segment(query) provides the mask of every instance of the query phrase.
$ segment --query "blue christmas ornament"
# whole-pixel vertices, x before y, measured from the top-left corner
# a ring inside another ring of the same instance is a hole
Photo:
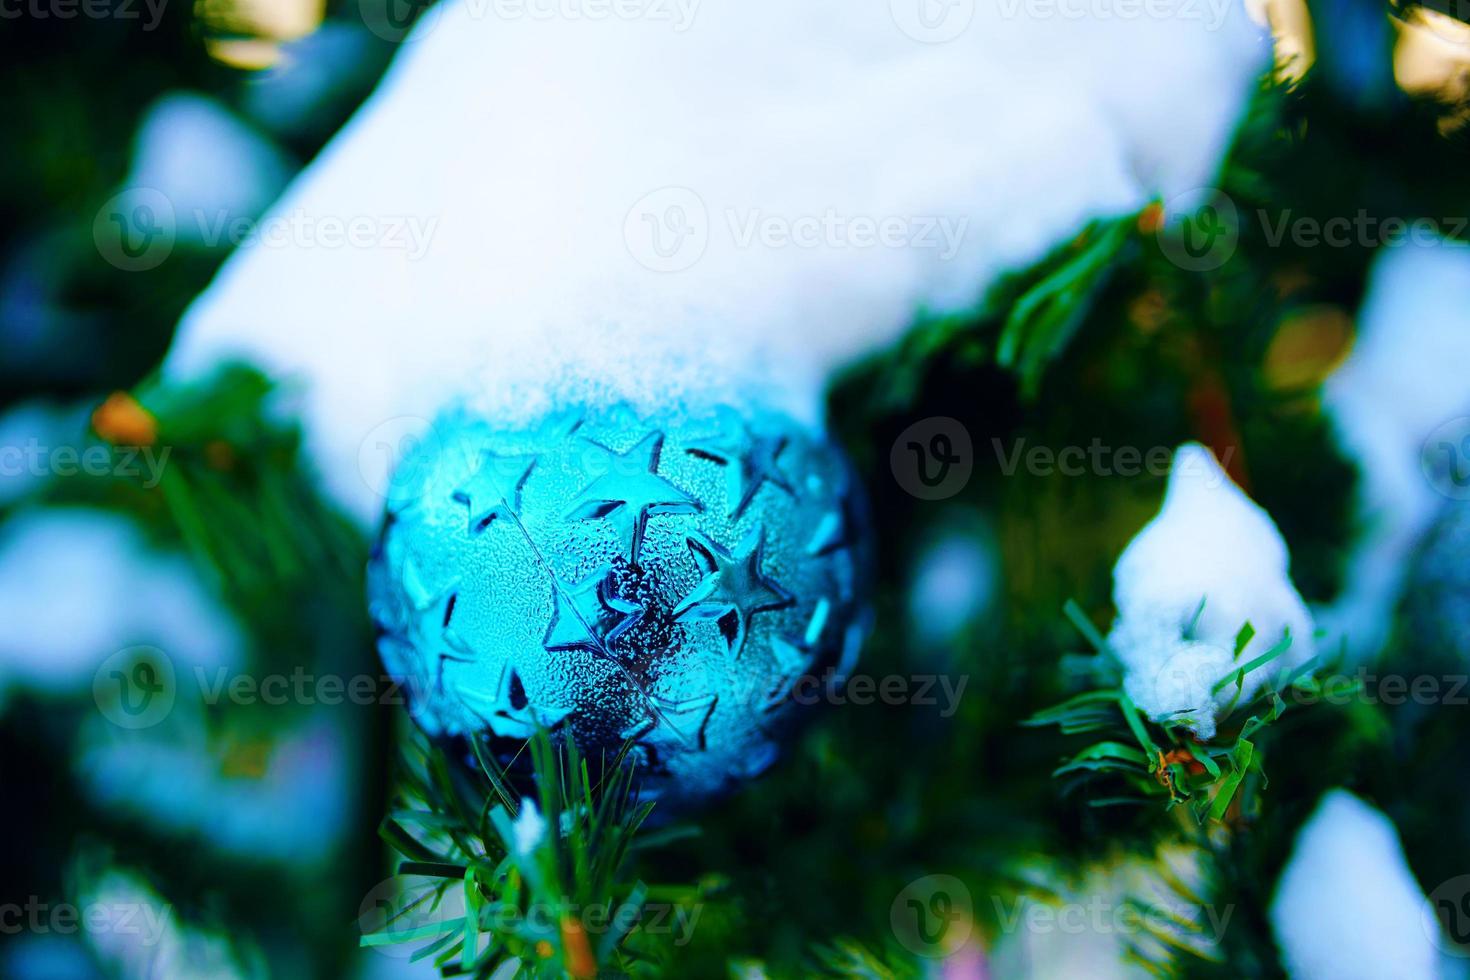
[[[400,466],[369,572],[369,594],[384,663],[408,688],[412,713],[428,734],[526,739],[538,725],[572,738],[589,757],[611,756],[630,739],[646,792],[669,799],[706,797],[767,768],[793,718],[851,670],[865,631],[870,532],[863,503],[843,454],[781,414],[725,410],[703,417],[670,412],[646,419],[619,408],[565,414],[528,429],[504,429],[463,413],[443,418]]]

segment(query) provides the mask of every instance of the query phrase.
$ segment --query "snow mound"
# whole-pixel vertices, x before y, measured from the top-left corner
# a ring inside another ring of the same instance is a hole
[[[1205,739],[1215,736],[1216,714],[1237,696],[1233,682],[1216,693],[1213,686],[1290,635],[1291,647],[1278,658],[1245,674],[1240,699],[1248,699],[1267,679],[1285,667],[1300,666],[1314,655],[1314,626],[1309,613],[1289,578],[1287,549],[1272,519],[1233,483],[1206,447],[1187,443],[1176,450],[1162,510],[1128,544],[1114,567],[1114,603],[1118,613],[1108,643],[1123,665],[1125,688],[1138,707],[1156,721],[1178,721]],[[1236,657],[1236,639],[1247,622],[1255,633]]]

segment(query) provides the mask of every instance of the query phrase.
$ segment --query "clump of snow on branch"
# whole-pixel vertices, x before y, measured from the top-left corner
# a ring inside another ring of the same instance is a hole
[[[1207,448],[1188,443],[1176,451],[1162,509],[1130,542],[1114,568],[1114,601],[1118,614],[1107,641],[1124,668],[1125,689],[1138,707],[1156,721],[1181,723],[1203,739],[1214,737],[1218,712],[1237,697],[1233,680],[1216,692],[1216,685],[1289,636],[1292,644],[1280,657],[1245,673],[1239,697],[1248,700],[1268,678],[1285,667],[1299,666],[1314,655],[1314,622],[1288,576],[1288,552],[1272,519],[1231,480]],[[1237,638],[1248,622],[1255,633],[1237,654]]]
[[[467,392],[489,416],[513,425],[566,401],[626,400],[638,407],[758,398],[817,424],[824,385],[834,367],[890,342],[923,311],[938,315],[971,308],[994,278],[1072,239],[1088,219],[1117,216],[1209,182],[1267,53],[1267,39],[1236,4],[1214,17],[1064,20],[1015,17],[989,5],[955,5],[952,37],[917,39],[928,30],[900,4],[751,2],[686,5],[688,19],[499,19],[458,1],[430,10],[372,98],[285,194],[266,221],[291,221],[289,242],[253,242],[236,253],[185,317],[166,374],[195,377],[226,356],[243,356],[301,384],[306,439],[328,491],[366,522],[379,513],[386,458],[359,450],[385,422],[408,430]],[[331,222],[354,231],[331,245],[311,233]]]
[[[1372,657],[1385,642],[1410,552],[1446,500],[1425,468],[1426,442],[1440,429],[1470,414],[1470,270],[1470,250],[1462,245],[1439,242],[1382,249],[1375,260],[1359,319],[1359,334],[1351,356],[1326,384],[1324,400],[1344,450],[1359,463],[1361,477],[1357,498],[1357,522],[1363,533],[1348,563],[1345,590],[1325,617],[1359,657]]]
[[[1409,869],[1396,830],[1388,817],[1344,789],[1328,792],[1299,833],[1293,852],[1282,874],[1269,913],[1285,967],[1294,979],[1330,977],[1346,980],[1431,980],[1442,975],[1437,923]]]
[[[7,522],[0,537],[0,621],[7,625],[0,643],[0,700],[13,685],[53,693],[69,693],[88,686],[104,658],[132,645],[149,644],[161,648],[181,670],[190,665],[218,666],[238,663],[244,652],[239,626],[200,579],[186,557],[153,548],[127,516],[74,507],[21,513]]]
[[[1000,929],[990,963],[997,977],[1069,978],[1078,976],[1132,980],[1167,974],[1185,955],[1219,959],[1218,947],[1235,914],[1233,905],[1214,902],[1198,849],[1173,843],[1160,846],[1152,855],[1120,855],[1087,867],[1076,878],[1056,868],[1042,865],[1021,869],[1021,876],[1037,884],[1037,895],[1008,901],[993,899]]]

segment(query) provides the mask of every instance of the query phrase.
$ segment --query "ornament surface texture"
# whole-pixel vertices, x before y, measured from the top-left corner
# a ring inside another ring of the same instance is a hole
[[[865,633],[870,531],[860,491],[841,451],[774,412],[669,413],[648,419],[622,407],[560,414],[526,429],[504,429],[465,413],[445,415],[400,465],[368,572],[369,599],[385,667],[406,686],[413,717],[430,736],[481,735],[519,741],[541,727],[574,739],[585,755],[611,757],[630,740],[645,794],[670,800],[707,798],[767,768],[798,711],[850,672]]]

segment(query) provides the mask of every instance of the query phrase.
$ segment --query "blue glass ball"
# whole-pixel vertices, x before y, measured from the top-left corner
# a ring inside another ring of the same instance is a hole
[[[620,407],[564,413],[525,428],[505,428],[460,411],[441,418],[399,466],[369,570],[369,598],[384,664],[408,689],[412,716],[429,735],[526,739],[538,726],[574,740],[586,756],[610,758],[629,741],[645,794],[670,800],[706,799],[769,767],[792,720],[851,670],[866,631],[871,533],[865,503],[841,450],[783,415],[768,411],[669,412],[646,418]]]

